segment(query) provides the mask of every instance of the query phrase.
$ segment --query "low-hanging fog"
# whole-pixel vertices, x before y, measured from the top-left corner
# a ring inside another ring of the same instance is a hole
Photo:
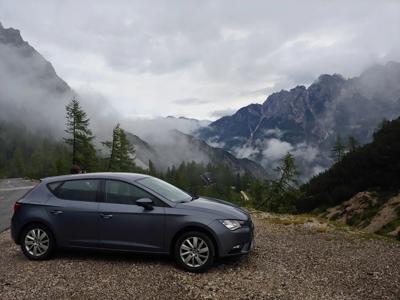
[[[209,122],[176,117],[128,118],[119,113],[103,95],[92,90],[85,90],[73,91],[56,73],[51,64],[47,61],[27,43],[21,40],[18,31],[10,30],[6,32],[7,41],[0,44],[0,120],[24,126],[34,133],[47,135],[60,140],[65,136],[65,107],[74,96],[79,100],[91,122],[91,128],[96,137],[95,141],[98,148],[102,149],[101,142],[111,138],[112,131],[118,122],[129,132],[134,134],[162,150],[163,160],[164,165],[178,164],[183,160],[194,160],[200,162],[207,162],[206,155],[188,144],[185,140],[174,134],[172,130],[178,130],[184,133],[191,133]]]
[[[0,119],[10,122],[22,123],[32,131],[47,134],[59,139],[65,136],[65,107],[73,97],[78,98],[91,121],[91,127],[96,137],[96,145],[101,149],[101,142],[110,139],[113,127],[118,123],[129,132],[134,134],[152,145],[162,154],[164,166],[178,164],[182,161],[194,160],[198,162],[208,162],[207,156],[180,136],[175,134],[174,130],[189,134],[195,134],[199,128],[209,125],[209,121],[200,121],[192,119],[175,117],[127,117],[121,114],[106,97],[94,90],[84,89],[73,91],[56,73],[52,66],[28,44],[18,40],[18,33],[14,32],[17,41],[13,43],[0,43],[0,104]],[[368,129],[370,137],[374,127],[360,128],[359,120],[364,120],[366,124],[372,122],[378,123],[384,116],[389,119],[396,117],[400,112],[400,87],[399,83],[400,69],[396,63],[390,63],[384,67],[378,66],[370,69],[357,78],[349,80],[349,84],[343,88],[340,95],[333,101],[327,103],[326,112],[321,122],[323,130],[328,134],[339,132],[360,132]],[[287,152],[292,153],[303,172],[303,178],[308,178],[322,171],[331,164],[321,152],[319,145],[308,144],[304,142],[293,144],[283,138],[285,132],[277,128],[266,129],[264,140],[256,140],[228,150],[239,158],[250,158],[262,164],[270,175]],[[338,114],[346,113],[352,116],[347,123],[337,124]],[[224,144],[209,140],[211,146],[224,148]]]
[[[0,21],[5,26],[21,29],[23,37],[31,43],[38,52],[22,40],[17,30],[0,28],[0,119],[23,124],[32,130],[61,139],[65,134],[65,105],[76,96],[90,119],[97,146],[101,149],[101,142],[110,138],[114,126],[119,122],[123,128],[162,150],[166,161],[175,164],[180,158],[204,161],[204,154],[185,144],[172,131],[176,129],[184,133],[196,134],[201,126],[207,125],[208,121],[166,117],[170,115],[214,120],[251,103],[260,103],[271,93],[301,84],[308,87],[322,73],[340,73],[347,78],[357,76],[364,70],[376,64],[384,65],[391,60],[400,61],[400,39],[398,33],[400,14],[399,4],[394,1],[356,1],[344,4],[340,1],[301,3],[297,1],[283,1],[281,7],[270,1],[256,1],[244,6],[240,1],[164,2],[123,1],[117,6],[107,1],[57,2],[47,0],[35,3],[12,1],[0,3]],[[382,72],[378,65],[348,88],[334,101],[326,104],[326,113],[320,118],[320,134],[332,137],[338,132],[350,133],[358,137],[372,136],[374,126],[384,117],[389,119],[398,116],[399,91],[398,74]],[[245,141],[236,147],[227,149],[239,157],[248,157],[261,163],[271,173],[286,152],[292,152],[299,164],[311,166],[304,177],[309,177],[329,166],[325,153],[321,153],[321,145],[300,141],[289,141],[284,130],[275,127],[267,129],[264,139]],[[207,141],[211,146],[224,147],[224,143],[215,138]],[[56,68],[58,76],[52,66],[41,54],[51,61]],[[348,116],[345,122],[338,122],[341,116]],[[323,150],[331,141],[327,138]]]

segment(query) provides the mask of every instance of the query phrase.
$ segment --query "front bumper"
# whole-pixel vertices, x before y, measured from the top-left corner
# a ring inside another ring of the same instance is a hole
[[[254,245],[254,226],[250,218],[242,227],[234,231],[231,231],[218,221],[214,221],[211,226],[216,234],[217,238],[218,250],[218,255],[221,257],[226,257],[240,255],[246,255],[253,249]]]

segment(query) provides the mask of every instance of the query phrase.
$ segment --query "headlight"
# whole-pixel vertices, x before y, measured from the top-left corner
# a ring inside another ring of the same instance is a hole
[[[227,228],[232,231],[236,230],[240,228],[244,222],[243,221],[233,220],[220,220],[221,223]]]

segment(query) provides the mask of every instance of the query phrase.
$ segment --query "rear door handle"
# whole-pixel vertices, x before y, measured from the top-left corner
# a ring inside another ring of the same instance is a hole
[[[111,214],[101,214],[100,216],[104,219],[110,219],[114,216]]]
[[[58,215],[63,214],[63,211],[59,210],[54,210],[50,212],[53,213],[51,214]]]

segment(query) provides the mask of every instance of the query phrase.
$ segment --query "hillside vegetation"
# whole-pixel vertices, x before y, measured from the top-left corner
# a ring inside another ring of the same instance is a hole
[[[378,130],[374,133],[372,142],[361,147],[357,147],[346,154],[328,170],[311,179],[308,183],[301,187],[302,196],[296,203],[298,212],[321,211],[322,215],[330,219],[365,229],[366,231],[392,235],[399,235],[400,223],[400,202],[399,198],[400,182],[399,178],[400,170],[400,118],[390,121],[383,121]]]
[[[307,184],[303,185],[301,189],[304,193],[304,197],[296,203],[299,211],[310,211],[316,208],[325,208],[337,205],[349,199],[357,193],[362,191],[371,190],[391,192],[395,192],[399,190],[400,186],[399,176],[400,172],[400,117],[392,121],[383,121],[379,128],[373,135],[373,140],[371,143],[358,147],[344,155],[342,159],[335,164],[328,170],[311,179]]]

